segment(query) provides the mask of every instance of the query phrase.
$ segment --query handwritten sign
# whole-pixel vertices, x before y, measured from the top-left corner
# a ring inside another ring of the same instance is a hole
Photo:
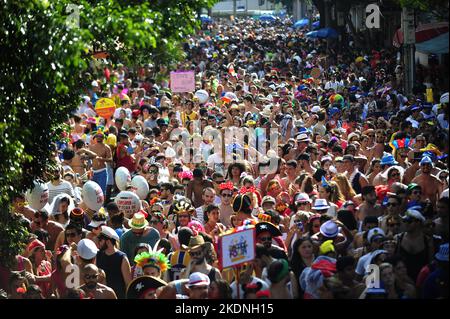
[[[191,92],[195,91],[195,72],[193,71],[184,71],[180,72],[171,72],[170,75],[170,85],[172,92],[177,93]]]
[[[244,263],[252,261],[255,257],[255,228],[245,230],[223,235],[219,237],[218,248],[219,254],[219,263],[221,268],[235,267]]]

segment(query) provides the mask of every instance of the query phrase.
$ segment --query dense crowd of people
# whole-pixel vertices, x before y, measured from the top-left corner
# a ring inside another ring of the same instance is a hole
[[[184,43],[186,58],[175,70],[195,71],[196,88],[194,92],[178,93],[170,91],[168,68],[149,65],[136,68],[99,62],[85,77],[85,93],[77,110],[68,116],[70,141],[53,145],[54,159],[59,165],[48,171],[45,187],[48,197],[44,207],[36,207],[29,193],[17,196],[12,202],[13,210],[30,232],[26,248],[10,267],[0,266],[0,287],[4,298],[19,299],[79,298],[192,299],[374,299],[448,298],[449,219],[448,212],[448,92],[434,88],[431,101],[422,82],[418,83],[410,96],[402,91],[402,66],[391,49],[363,51],[345,43],[345,51],[328,45],[326,40],[306,38],[304,29],[294,29],[289,21],[265,22],[248,19],[212,22]],[[217,244],[222,235],[249,228],[256,232],[255,258],[235,269],[222,269]],[[116,109],[109,118],[98,117],[97,101],[103,98],[113,99]],[[139,204],[125,206],[121,195],[135,193]],[[92,204],[87,185],[97,187],[98,202]]]

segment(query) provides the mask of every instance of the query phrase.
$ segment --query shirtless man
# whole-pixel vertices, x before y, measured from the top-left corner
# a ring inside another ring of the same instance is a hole
[[[191,200],[195,208],[201,207],[204,203],[202,196],[203,192],[203,189],[208,188],[206,187],[215,188],[212,182],[208,180],[204,179],[204,175],[202,169],[194,169],[193,174],[193,180],[191,180],[187,186],[186,194],[187,198]]]
[[[408,160],[410,164],[411,162],[411,166],[406,169],[403,176],[403,183],[406,185],[410,184],[413,179],[415,178],[416,174],[420,167],[419,166],[420,159],[414,157],[414,151],[412,154],[411,151],[408,155]]]
[[[85,143],[83,140],[79,140],[74,143],[73,144],[73,149],[75,153],[75,154],[71,160],[70,160],[69,164],[73,171],[81,176],[85,174],[86,170],[86,165],[85,160],[88,159],[93,159],[97,157],[97,154],[85,148]]]
[[[383,215],[383,209],[380,205],[376,204],[377,199],[375,189],[372,185],[363,187],[361,192],[363,200],[363,203],[358,207],[357,218],[359,221],[363,221],[366,216],[374,216],[379,217]]]
[[[113,289],[105,285],[98,283],[99,271],[97,266],[93,264],[88,264],[83,268],[84,274],[84,279],[86,283],[79,287],[90,297],[94,299],[118,299]]]
[[[385,149],[385,144],[386,136],[384,130],[377,130],[376,135],[376,143],[373,149],[373,157],[376,158],[381,158],[383,157],[383,153]]]
[[[295,181],[298,176],[296,172],[297,168],[297,163],[295,160],[291,160],[286,163],[286,177],[282,178],[281,183],[283,188],[286,189],[290,189],[291,184],[293,186],[295,185]]]
[[[434,208],[440,195],[443,191],[444,185],[437,177],[431,174],[431,171],[433,167],[433,162],[429,157],[425,156],[420,162],[421,174],[413,179],[412,182],[417,184],[421,186],[422,190],[422,201],[429,199],[433,205]]]
[[[97,157],[93,159],[93,171],[94,169],[93,181],[97,182],[102,189],[103,193],[106,194],[107,178],[107,171],[106,162],[112,163],[112,154],[111,150],[109,146],[103,143],[104,137],[104,133],[96,133],[94,137],[97,143],[90,145],[89,149],[93,152],[97,154]]]

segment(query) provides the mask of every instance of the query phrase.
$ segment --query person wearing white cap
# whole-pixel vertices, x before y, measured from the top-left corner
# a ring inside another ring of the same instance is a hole
[[[100,250],[97,254],[97,266],[106,272],[107,285],[113,289],[119,299],[125,298],[126,288],[132,279],[130,263],[125,253],[117,249],[116,245],[119,241],[119,237],[113,229],[107,226],[101,226],[101,232],[98,238],[99,248]]]
[[[412,183],[416,183],[422,187],[422,201],[429,199],[432,203],[434,207],[440,195],[444,189],[444,184],[436,176],[432,175],[433,162],[429,156],[423,156],[420,162],[421,174],[415,177],[412,181]]]
[[[193,272],[189,277],[189,281],[187,285],[190,300],[191,299],[207,299],[209,290],[210,280],[208,276],[200,272]]]
[[[296,211],[305,211],[309,212],[311,209],[311,205],[312,201],[307,193],[299,193],[294,196],[294,202],[296,209]]]
[[[317,248],[321,246],[325,241],[329,240],[333,240],[333,245],[337,253],[342,253],[346,250],[353,240],[353,236],[352,234],[343,223],[338,220],[329,220],[321,224],[319,233],[317,233],[311,236],[311,239],[313,243]]]
[[[408,271],[408,276],[415,281],[422,267],[424,266],[432,260],[434,252],[434,247],[432,238],[426,236],[423,229],[423,225],[425,221],[425,218],[422,213],[416,210],[408,209],[402,219],[405,224],[406,231],[395,236],[397,243],[397,254],[403,258]]]
[[[97,247],[96,243],[89,239],[86,238],[79,241],[76,248],[77,250],[77,258],[76,262],[78,267],[82,270],[80,273],[80,284],[83,284],[84,280],[83,267],[89,264],[96,264],[96,257],[99,250]],[[101,269],[99,269],[99,275],[98,282],[105,283],[105,276],[106,278],[105,272]]]
[[[314,201],[312,208],[314,210],[321,215],[327,213],[330,207],[331,207],[328,203],[326,199],[318,198]]]

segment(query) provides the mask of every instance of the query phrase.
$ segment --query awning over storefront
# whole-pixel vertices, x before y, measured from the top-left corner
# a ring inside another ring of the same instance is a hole
[[[448,53],[449,51],[449,34],[448,32],[446,33],[438,36],[430,40],[419,43],[416,44],[416,50],[420,52],[426,53],[441,54]]]

